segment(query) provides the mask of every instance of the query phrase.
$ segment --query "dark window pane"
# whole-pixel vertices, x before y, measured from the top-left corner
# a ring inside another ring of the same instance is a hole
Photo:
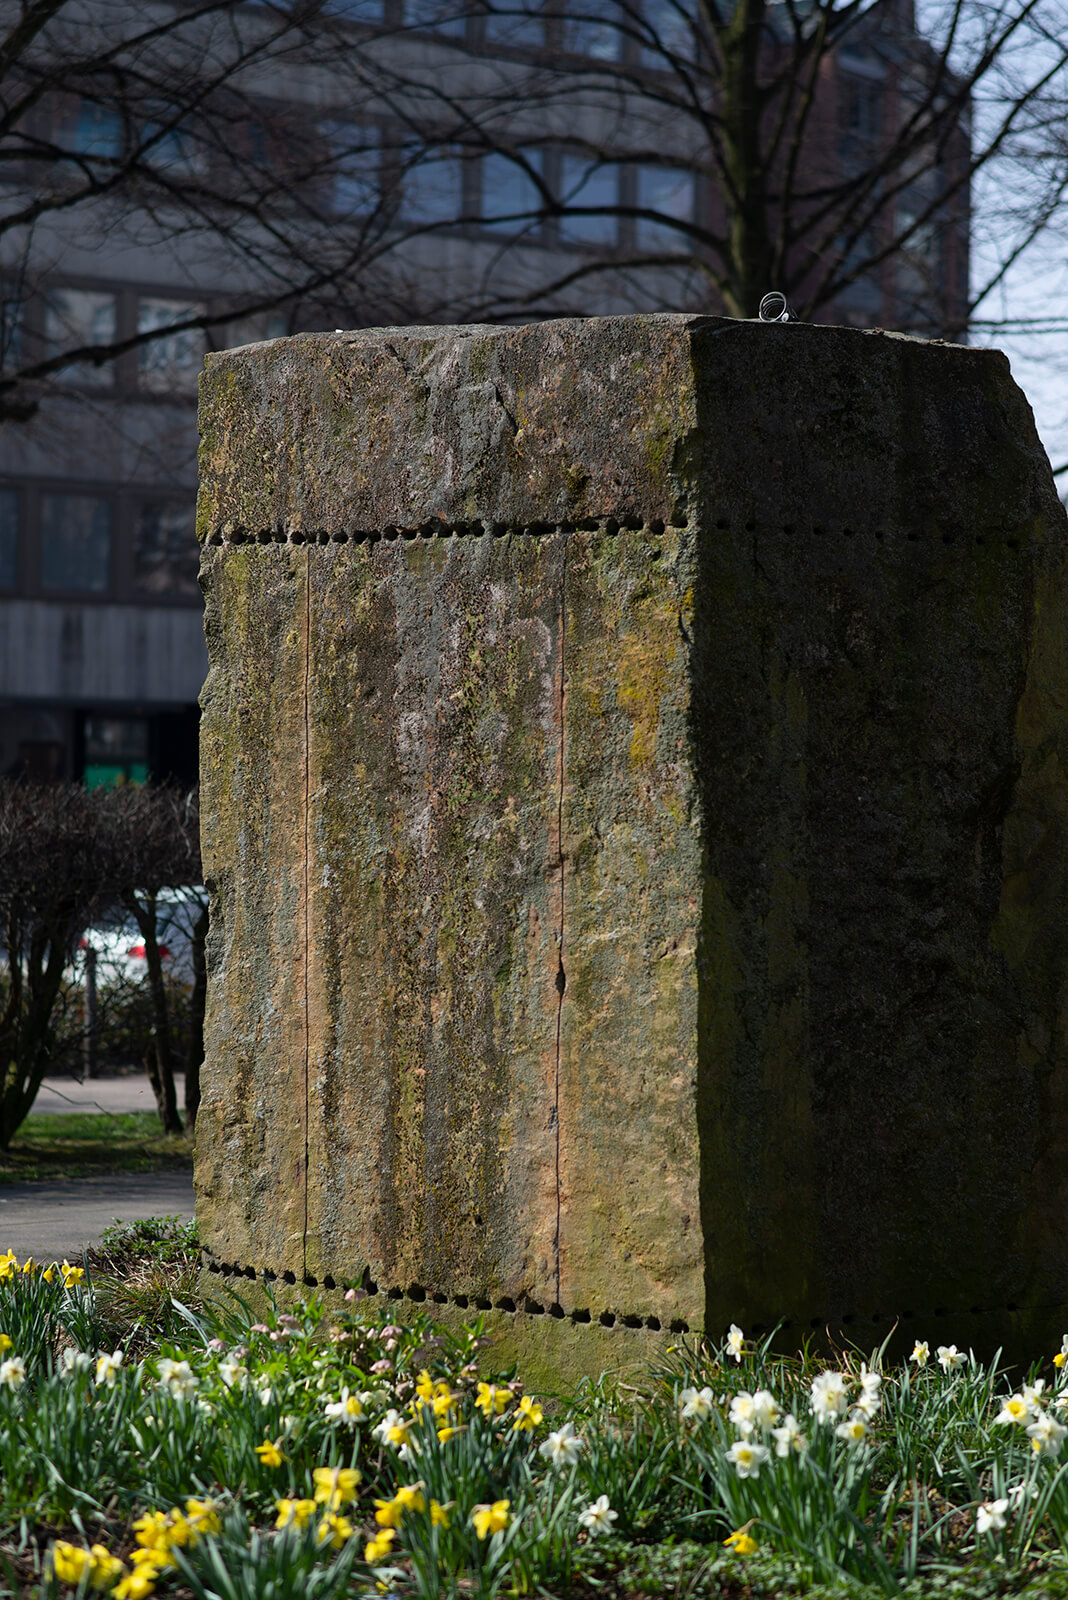
[[[462,38],[466,31],[466,0],[405,0],[404,17],[407,26],[450,36]]]
[[[15,588],[17,573],[18,501],[16,491],[4,490],[0,492],[0,588]]]
[[[622,51],[624,17],[616,0],[571,0],[564,18],[564,48],[569,52],[600,60],[611,61],[618,60]]]
[[[561,200],[567,205],[577,207],[617,207],[619,203],[619,167],[611,164],[599,165],[583,157],[565,154],[561,163]],[[617,242],[618,215],[586,215],[565,213],[560,219],[560,236],[564,242],[611,246]]]
[[[194,533],[193,509],[190,505],[170,503],[143,503],[139,508],[135,532],[134,557],[134,585],[141,594],[196,597],[198,593],[199,548]]]
[[[503,153],[494,153],[482,158],[482,217],[484,227],[509,233],[532,233],[541,225],[539,215],[544,205],[538,186],[524,167]],[[541,171],[542,151],[535,149],[522,153],[533,170]]]
[[[87,761],[117,763],[147,760],[148,744],[148,723],[141,719],[89,716],[85,723],[85,753]]]
[[[104,498],[59,494],[44,494],[41,503],[41,582],[44,589],[103,594],[108,589],[111,533],[111,503]]]
[[[485,15],[485,38],[488,43],[520,48],[540,48],[544,43],[544,19],[540,12],[540,0],[495,0],[494,4],[488,6]]]

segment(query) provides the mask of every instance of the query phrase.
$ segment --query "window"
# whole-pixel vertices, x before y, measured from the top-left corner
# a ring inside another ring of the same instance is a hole
[[[642,9],[641,33],[644,41],[641,51],[642,65],[656,69],[670,69],[674,57],[686,61],[694,59],[697,53],[696,48],[697,9],[696,0],[643,0]]]
[[[450,36],[462,38],[466,32],[466,0],[405,0],[404,17],[407,26]]]
[[[116,338],[117,304],[115,294],[77,289],[56,289],[48,295],[45,313],[46,350],[50,357],[81,347],[109,345]],[[60,369],[60,378],[83,385],[108,388],[114,381],[114,371],[110,363],[96,366],[89,362],[77,362]]]
[[[486,7],[484,18],[484,36],[487,43],[520,48],[541,48],[544,43],[544,22],[537,0],[494,0],[493,4]]]
[[[191,176],[204,170],[205,163],[202,151],[198,150],[191,130],[162,112],[159,119],[146,121],[142,127],[140,136],[144,162],[147,166],[175,177]]]
[[[333,120],[320,123],[320,131],[327,142],[328,150],[326,162],[329,178],[330,209],[339,216],[360,215],[374,210],[378,199],[381,135],[377,127]]]
[[[188,504],[169,502],[146,502],[139,505],[134,536],[134,586],[139,594],[195,598],[199,595],[198,581],[199,551],[194,530],[193,507]]]
[[[484,227],[507,233],[534,232],[539,226],[539,214],[543,205],[541,193],[531,176],[518,161],[499,152],[481,158],[482,214]],[[523,152],[523,157],[535,171],[542,171],[542,151],[534,149]]]
[[[95,594],[106,593],[109,581],[112,512],[110,500],[91,496],[45,493],[41,500],[41,581],[43,589]]]
[[[640,208],[656,212],[663,218],[674,218],[683,223],[693,219],[695,184],[693,174],[659,166],[644,166],[637,169],[637,204]],[[668,223],[648,218],[638,218],[636,233],[638,247],[649,250],[677,250],[685,247],[686,237]]]
[[[144,298],[138,301],[137,330],[140,335],[161,330],[160,335],[141,345],[138,351],[141,387],[154,392],[189,392],[194,390],[203,358],[204,334],[200,329],[188,329],[172,332],[163,331],[202,313],[203,306],[193,303],[166,299]]]
[[[382,0],[325,0],[323,7],[323,14],[342,17],[348,20],[370,24],[381,22],[383,13]]]
[[[63,149],[82,156],[115,160],[122,154],[122,120],[118,111],[93,100],[82,98],[76,111],[64,121],[59,130],[58,141]]]
[[[227,327],[221,338],[220,348],[232,348],[248,344],[268,341],[289,335],[290,330],[288,313],[280,311],[252,315],[233,321]]]
[[[618,60],[622,53],[623,34],[622,30],[623,16],[618,0],[572,0],[563,20],[563,43],[565,51],[597,60],[610,61]]]
[[[571,153],[562,156],[560,196],[563,204],[578,207],[616,207],[619,203],[619,167],[613,164],[598,164]],[[560,236],[563,242],[605,246],[615,245],[618,235],[618,215],[584,215],[580,214],[563,215],[560,220]]]
[[[111,787],[125,782],[144,783],[148,777],[148,722],[142,719],[87,716],[84,725],[85,749],[84,781],[86,788]]]
[[[13,589],[17,582],[18,531],[18,496],[14,490],[0,490],[0,589]]]
[[[463,215],[463,159],[454,146],[424,151],[415,146],[408,152],[403,182],[403,212],[408,221],[416,223],[444,223],[457,221]]]

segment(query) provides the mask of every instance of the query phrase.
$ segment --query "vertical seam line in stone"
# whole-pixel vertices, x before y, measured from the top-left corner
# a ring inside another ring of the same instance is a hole
[[[304,1129],[303,1213],[301,1265],[302,1277],[307,1275],[309,1136],[310,1017],[309,1012],[310,912],[309,900],[310,886],[309,844],[310,840],[310,743],[311,735],[310,702],[311,596],[311,547],[306,547],[306,584],[304,634],[303,691],[304,749],[303,840],[303,934],[304,956],[303,969],[304,1055]]]
[[[559,773],[557,803],[557,837],[559,889],[557,996],[554,1085],[555,1183],[556,1205],[554,1244],[555,1302],[560,1304],[561,1288],[561,1165],[560,1080],[563,1002],[566,985],[566,975],[563,958],[564,948],[564,918],[565,906],[563,828],[565,771],[566,618],[567,536],[564,532],[562,539],[560,598],[559,688],[558,705],[559,727]]]

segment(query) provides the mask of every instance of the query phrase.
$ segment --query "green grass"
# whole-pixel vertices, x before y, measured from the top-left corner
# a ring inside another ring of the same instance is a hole
[[[8,1152],[0,1156],[0,1184],[127,1172],[140,1173],[186,1169],[192,1165],[192,1141],[186,1136],[164,1135],[156,1112],[31,1114],[22,1125]]]

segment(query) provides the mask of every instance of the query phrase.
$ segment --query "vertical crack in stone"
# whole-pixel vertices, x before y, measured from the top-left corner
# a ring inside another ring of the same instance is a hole
[[[557,1004],[555,1054],[553,1122],[555,1141],[555,1179],[556,1207],[554,1245],[555,1303],[560,1304],[561,1290],[560,1235],[561,1229],[561,1193],[560,1078],[563,1000],[566,988],[566,975],[563,958],[564,946],[564,865],[563,832],[565,757],[565,706],[567,535],[563,534],[562,546],[559,621],[558,761],[557,830],[557,860],[559,888],[558,945],[558,963],[556,979]]]
[[[310,917],[309,893],[310,889],[310,751],[311,729],[310,706],[311,598],[311,545],[306,550],[303,687],[304,775],[303,818],[303,998],[304,1024],[303,1062],[304,1078],[304,1167],[303,1178],[302,1277],[307,1275],[309,1139],[310,1018],[309,1009]]]

